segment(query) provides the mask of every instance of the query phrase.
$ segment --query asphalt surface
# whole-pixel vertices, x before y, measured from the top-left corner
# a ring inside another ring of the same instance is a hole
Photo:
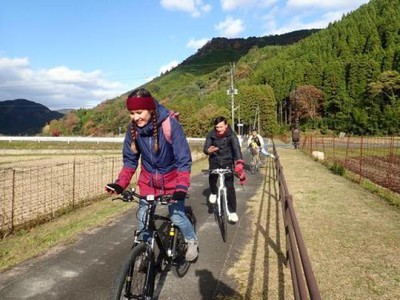
[[[54,299],[63,300],[109,299],[112,284],[119,268],[130,248],[136,221],[135,215],[137,204],[132,204],[132,210],[116,219],[109,225],[83,234],[81,239],[73,244],[50,252],[40,257],[32,259],[6,272],[0,274],[0,299],[5,300],[21,299],[40,300]],[[251,221],[251,216],[246,215],[246,200],[251,198],[261,185],[263,180],[262,172],[253,175],[248,172],[246,185],[243,190],[237,181],[236,187],[239,222],[233,225],[229,224],[227,243],[223,242],[221,235],[212,210],[207,203],[208,189],[208,176],[201,174],[192,178],[190,193],[190,197],[185,205],[192,207],[197,220],[197,232],[199,239],[200,254],[196,263],[192,264],[188,274],[182,278],[176,278],[173,272],[163,273],[159,276],[156,285],[156,299],[215,299],[217,294],[229,297],[235,293],[235,283],[227,274],[227,270],[233,265],[243,245],[248,238],[246,231]],[[250,159],[244,151],[246,162]]]

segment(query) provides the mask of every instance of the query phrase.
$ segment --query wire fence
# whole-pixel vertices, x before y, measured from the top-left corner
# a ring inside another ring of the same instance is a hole
[[[24,225],[30,222],[44,220],[53,218],[63,210],[72,209],[83,204],[104,191],[104,184],[108,182],[113,181],[115,176],[121,167],[121,157],[91,158],[77,157],[72,160],[48,165],[43,162],[41,166],[17,167],[0,169],[0,202],[1,232],[8,232],[12,231],[19,226]]]
[[[0,168],[0,234],[5,235],[19,228],[52,219],[66,211],[103,199],[108,196],[104,190],[105,184],[115,180],[122,166],[122,160],[121,155],[98,156],[92,157],[85,155],[77,155],[73,157],[50,159],[31,160],[23,163],[17,163],[11,167]],[[198,147],[191,147],[193,161],[200,159],[204,156]],[[135,184],[137,180],[137,172],[130,183]]]
[[[389,191],[400,195],[400,137],[324,137],[313,135],[305,135],[301,142],[301,148],[317,158],[318,154],[314,151],[322,152],[324,160],[331,163],[335,163],[356,174],[356,180],[360,183],[363,179],[367,179],[376,184],[387,189]]]

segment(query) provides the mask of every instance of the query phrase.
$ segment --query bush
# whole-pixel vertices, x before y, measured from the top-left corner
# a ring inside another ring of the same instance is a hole
[[[331,172],[337,175],[343,176],[345,173],[345,169],[342,165],[337,162],[335,162],[329,167],[331,168],[329,168]]]

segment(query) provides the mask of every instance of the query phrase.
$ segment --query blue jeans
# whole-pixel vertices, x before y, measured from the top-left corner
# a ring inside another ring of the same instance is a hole
[[[184,201],[177,201],[177,203],[168,203],[169,216],[174,224],[179,228],[184,236],[186,241],[193,240],[198,240],[192,224],[189,220],[185,214],[185,208]],[[139,207],[137,215],[138,219],[138,224],[137,228],[140,232],[144,227],[145,215],[147,208],[147,203],[145,200],[141,199],[139,203]]]

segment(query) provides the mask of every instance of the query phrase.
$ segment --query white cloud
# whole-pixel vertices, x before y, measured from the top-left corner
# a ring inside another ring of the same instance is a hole
[[[163,66],[159,69],[161,75],[162,74],[166,72],[169,71],[173,68],[176,67],[179,63],[179,62],[175,60]]]
[[[192,38],[192,39],[188,40],[190,41],[186,44],[186,47],[191,48],[196,50],[201,48],[210,40],[205,38],[196,40]]]
[[[240,8],[252,9],[254,7],[268,7],[272,5],[278,1],[279,0],[221,0],[221,6],[224,11],[231,11]]]
[[[352,2],[345,0],[336,0],[327,2],[323,2],[319,0],[289,0],[286,7],[282,7],[276,6],[268,11],[268,13],[263,17],[264,23],[261,27],[265,29],[264,35],[281,34],[303,29],[307,29],[326,28],[330,22],[339,21],[343,15],[363,4],[368,2],[368,0],[356,0]]]
[[[233,38],[238,36],[241,32],[243,32],[245,28],[244,27],[243,21],[240,19],[232,19],[234,18],[228,16],[225,20],[219,23],[215,26],[215,29],[219,32],[221,36],[229,38]]]
[[[345,0],[332,0],[328,1],[314,0],[289,0],[287,3],[287,7],[290,8],[304,8],[323,9],[346,10],[346,11],[357,8],[361,5],[368,2],[370,0],[351,0],[353,1]]]
[[[183,11],[189,13],[194,17],[198,17],[203,13],[207,13],[211,11],[212,9],[211,5],[207,4],[204,4],[202,0],[161,0],[160,3],[163,8],[170,10]]]
[[[101,71],[85,72],[78,70],[72,70],[64,66],[54,67],[56,68],[35,70],[31,69],[28,58],[14,58],[0,57],[0,101],[22,98],[40,103],[52,109],[71,108],[90,108],[107,99],[118,96],[128,89],[118,82],[112,82],[105,79]]]

